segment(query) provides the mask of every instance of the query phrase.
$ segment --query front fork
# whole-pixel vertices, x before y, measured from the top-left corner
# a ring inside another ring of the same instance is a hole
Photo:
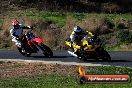
[[[35,45],[39,52],[40,51],[42,53],[44,53],[41,47],[42,45],[42,43],[39,43],[35,44]]]
[[[33,52],[35,52],[39,51],[38,47],[37,46],[39,45],[33,42],[28,42],[28,44],[30,48],[30,50],[31,48]]]

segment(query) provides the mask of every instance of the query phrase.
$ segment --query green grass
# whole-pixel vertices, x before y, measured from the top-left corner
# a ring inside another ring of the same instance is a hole
[[[4,22],[2,21],[4,20],[0,19],[0,24]]]
[[[105,14],[101,13],[101,14],[94,13],[94,14],[91,13],[86,15],[89,17],[93,17],[92,16],[96,17],[96,19],[98,19],[104,17],[109,19],[107,20],[113,21],[117,21],[122,19],[127,20],[132,20],[132,15],[130,14]]]
[[[107,84],[100,83],[94,84],[87,84],[81,85],[77,83],[77,78],[74,76],[69,76],[71,75],[66,76],[49,74],[48,75],[44,74],[42,75],[27,77],[14,78],[6,79],[0,79],[0,88],[81,88],[79,87],[84,88],[131,88],[132,86],[132,82],[128,83],[121,83],[123,84],[118,83],[114,84],[115,83]],[[132,69],[130,68],[125,68],[110,66],[111,67],[107,66],[109,67],[103,66],[97,66],[93,67],[92,66],[88,67],[84,67],[88,69],[86,70],[90,70],[89,74],[93,73],[94,74],[117,74],[119,72],[121,74],[130,74],[128,75],[132,76]]]
[[[71,15],[73,18],[78,20],[79,21],[83,21],[87,16],[87,14],[85,13],[71,13]]]
[[[122,19],[127,20],[132,20],[132,15],[130,14],[105,14],[101,13],[103,14],[92,13],[88,14],[90,13],[72,13],[66,12],[68,13],[62,12],[53,12],[39,11],[35,9],[29,9],[27,10],[21,11],[21,10],[13,12],[15,11],[13,11],[7,14],[7,18],[16,18],[14,17],[19,18],[28,17],[35,20],[40,20],[40,19],[52,21],[53,23],[57,24],[58,27],[62,27],[65,26],[66,21],[69,16],[73,18],[71,19],[76,19],[77,21],[81,21],[87,19],[85,18],[95,17],[96,19],[97,20],[101,18],[106,18],[111,21],[117,22]]]
[[[102,83],[98,84],[100,83],[94,84],[87,84],[81,85],[77,83],[77,81],[76,77],[71,76],[67,76],[53,75],[42,75],[40,76],[27,77],[22,78],[8,79],[4,79],[0,80],[0,84],[1,88],[81,88],[79,87],[84,88],[131,88],[132,86],[132,81],[131,83],[113,84],[115,83],[109,84],[104,84]]]
[[[10,14],[8,14],[9,18],[12,18],[17,17],[15,18],[27,17],[31,18],[31,19],[36,21],[39,20],[45,20],[50,21],[55,24],[59,27],[63,27],[65,25],[66,19],[66,14],[58,12],[47,12],[43,11],[31,10],[27,10],[25,11],[16,11],[14,15],[14,13]]]
[[[127,74],[132,76],[132,68],[122,67],[124,68],[112,66],[91,66],[89,67],[85,67],[87,70],[87,74]]]

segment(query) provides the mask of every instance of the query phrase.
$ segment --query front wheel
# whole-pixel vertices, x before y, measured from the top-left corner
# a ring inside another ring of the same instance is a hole
[[[111,60],[111,58],[108,52],[102,48],[100,48],[96,50],[98,58],[99,56],[101,60],[102,58],[102,61],[106,61],[110,62]]]
[[[80,50],[77,54],[79,59],[82,61],[87,61],[87,60],[89,57],[90,56],[86,54],[85,51],[81,52]]]
[[[53,53],[51,49],[47,46],[43,44],[41,44],[40,47],[43,52],[43,53],[45,56],[46,57],[53,57]]]
[[[18,51],[24,56],[28,57],[32,54],[27,52],[21,48],[18,47]]]
[[[103,51],[102,53],[103,55],[102,54],[103,58],[102,57],[103,61],[107,61],[110,62],[111,60],[111,58],[108,52],[104,50]]]
[[[107,61],[110,62],[111,60],[111,58],[109,54],[106,50],[102,50],[101,52],[101,56],[103,61]]]

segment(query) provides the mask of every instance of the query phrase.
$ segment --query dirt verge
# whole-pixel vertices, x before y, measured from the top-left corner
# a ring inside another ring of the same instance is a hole
[[[42,74],[54,74],[69,75],[76,76],[77,74],[77,66],[72,65],[68,65],[52,64],[46,64],[39,62],[29,63],[23,62],[7,61],[0,61],[0,78],[14,78],[26,76],[30,76]]]

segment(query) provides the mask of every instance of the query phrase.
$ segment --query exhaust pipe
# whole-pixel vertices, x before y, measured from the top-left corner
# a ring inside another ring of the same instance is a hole
[[[75,57],[78,57],[74,52],[68,51],[69,54]]]

